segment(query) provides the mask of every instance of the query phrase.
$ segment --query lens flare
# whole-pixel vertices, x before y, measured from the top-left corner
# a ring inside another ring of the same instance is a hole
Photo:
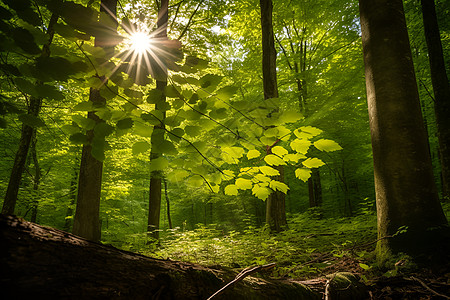
[[[131,34],[129,38],[130,48],[133,51],[139,54],[142,54],[151,50],[151,41],[150,37],[147,33],[143,32],[134,32],[136,33]]]

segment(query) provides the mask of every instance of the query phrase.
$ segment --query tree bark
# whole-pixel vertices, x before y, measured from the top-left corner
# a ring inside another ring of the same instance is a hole
[[[103,163],[95,158],[92,154],[93,149],[92,144],[96,137],[93,129],[86,132],[88,143],[83,145],[79,176],[78,187],[77,202],[73,227],[73,233],[93,241],[99,241],[101,236],[101,230],[99,214],[101,191]],[[114,48],[111,44],[106,29],[104,34],[95,37],[95,46],[104,48],[107,53],[112,52]],[[105,105],[106,101],[100,94],[98,89],[90,88],[89,100],[94,104],[94,107],[101,107]],[[116,14],[116,10],[117,0],[101,0],[100,12],[104,12],[108,14]],[[97,124],[103,121],[95,114],[95,110],[88,113],[88,118],[92,120]],[[106,85],[106,79],[102,78],[102,79]]]
[[[434,0],[421,0],[424,28],[428,52],[428,56],[430,64],[431,77],[435,100],[434,106],[437,125],[440,155],[442,177],[443,197],[450,197],[450,87],[446,71],[440,35],[437,19]]]
[[[433,175],[430,155],[420,107],[419,99],[402,1],[398,0],[378,0],[370,1],[360,0],[360,9],[362,38],[364,57],[367,95],[373,153],[379,238],[387,236],[395,236],[392,238],[380,240],[377,247],[378,257],[382,260],[392,253],[402,252],[417,256],[421,253],[432,253],[440,246],[448,246],[449,241],[447,221],[439,201]],[[407,230],[400,234],[395,234],[402,228]]]
[[[150,175],[149,207],[148,222],[148,231],[152,237],[158,240],[159,238],[160,219],[161,197],[161,188],[162,172],[158,170],[159,171],[152,171]],[[158,33],[155,37],[161,40],[167,40],[168,10],[169,0],[161,0],[161,7],[159,8],[157,24],[158,29]],[[155,149],[160,142],[164,139],[164,128],[165,110],[163,113],[163,121],[158,125],[154,126],[154,130],[151,137],[151,146],[150,163],[154,160],[160,157],[160,153]],[[162,92],[162,102],[166,102],[165,90],[167,83],[167,68],[161,56],[162,66],[155,66],[159,70],[156,80],[156,88]],[[155,109],[158,109],[158,105],[156,105]]]
[[[262,37],[262,63],[263,77],[264,99],[278,98],[277,78],[276,69],[276,53],[274,43],[274,37],[272,21],[272,12],[273,8],[272,4],[272,0],[260,0]],[[268,224],[272,231],[279,232],[283,230],[287,225],[285,207],[285,194],[278,191],[273,191],[266,201],[266,223]],[[275,167],[280,172],[280,176],[272,179],[284,182],[284,171],[282,166]]]
[[[206,299],[234,278],[238,272],[232,270],[216,269],[188,263],[155,259],[86,240],[66,232],[37,225],[12,216],[0,215],[0,287],[3,295],[13,295],[18,299],[134,299]],[[232,289],[226,289],[218,299],[322,299],[321,294],[298,282],[287,280],[268,280],[252,277],[248,277],[234,285]],[[349,290],[349,285],[345,284],[345,290]],[[325,290],[323,285],[318,289]],[[365,299],[361,297],[351,299]]]

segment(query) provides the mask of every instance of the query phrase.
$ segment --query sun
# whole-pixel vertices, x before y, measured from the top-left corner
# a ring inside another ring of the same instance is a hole
[[[151,39],[149,35],[145,32],[141,31],[138,31],[131,34],[128,39],[129,40],[129,44],[130,50],[131,50],[138,54],[143,54],[150,51],[151,49]]]

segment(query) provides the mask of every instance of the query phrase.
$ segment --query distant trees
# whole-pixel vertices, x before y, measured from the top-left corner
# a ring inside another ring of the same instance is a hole
[[[425,129],[423,123],[403,8],[402,0],[389,1],[385,0],[369,1],[360,0],[360,13],[369,113],[373,153],[378,221],[378,234],[380,239],[377,250],[381,260],[391,253],[405,252],[415,255],[436,251],[437,246],[448,245],[449,240],[447,222],[438,198],[437,190],[435,185]]]
[[[21,131],[21,135],[17,151],[15,155],[14,164],[9,178],[9,182],[5,196],[2,209],[2,213],[7,214],[14,214],[20,184],[24,170],[26,161],[30,147],[33,138],[36,138],[36,126],[30,123],[34,121],[29,122],[23,122]],[[27,101],[27,116],[26,120],[36,120],[41,109],[43,97],[36,95],[32,95],[24,93]],[[53,13],[47,26],[47,31],[48,39],[47,43],[43,45],[40,55],[41,58],[48,58],[50,55],[50,46],[52,42],[54,34],[54,26],[59,18],[57,14]],[[30,49],[24,49],[26,50],[30,50],[36,54],[40,53],[38,48],[38,50]],[[28,40],[28,45],[34,41]],[[42,82],[38,82],[37,85],[42,85]]]

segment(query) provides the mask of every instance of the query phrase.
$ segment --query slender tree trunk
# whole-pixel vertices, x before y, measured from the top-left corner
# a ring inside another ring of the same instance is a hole
[[[75,205],[76,201],[77,193],[76,195],[77,189],[78,174],[78,170],[76,167],[73,171],[73,176],[70,182],[69,193],[70,202],[68,207],[67,208],[66,213],[65,224],[63,228],[64,230],[68,232],[70,231],[72,227],[73,211],[74,211],[73,206]],[[79,165],[78,161],[77,160],[77,165]]]
[[[262,49],[263,54],[262,61],[264,93],[264,99],[277,98],[278,94],[276,71],[276,53],[274,43],[274,36],[272,22],[272,11],[273,9],[271,0],[260,0],[262,36]],[[273,231],[280,232],[287,225],[285,207],[285,194],[278,191],[273,191],[266,201],[266,222]],[[273,179],[284,182],[284,171],[282,165],[276,168],[280,173],[280,175],[273,178]]]
[[[31,141],[36,129],[23,123],[21,131],[21,136],[17,152],[16,153],[15,158],[4,201],[2,209],[2,214],[14,214],[17,198],[19,188]],[[47,30],[47,34],[49,38],[47,44],[44,45],[42,50],[41,57],[50,57],[50,46],[52,42],[54,34],[54,24],[56,24],[59,16],[55,14],[52,14]],[[40,111],[42,103],[42,98],[30,97],[28,105],[28,114],[37,117]]]
[[[40,182],[42,174],[37,155],[36,147],[37,139],[36,141],[36,136],[35,134],[31,142],[31,150],[30,148],[32,158],[33,160],[34,168],[33,189],[33,198],[31,206],[32,210],[31,211],[31,216],[30,221],[32,222],[36,222],[37,217],[37,213],[39,202],[39,194],[38,196]]]
[[[450,87],[446,71],[441,41],[437,19],[434,0],[421,0],[424,27],[430,65],[432,84],[435,97],[435,101],[434,105],[437,124],[442,174],[443,196],[450,197]]]
[[[166,205],[167,215],[169,227],[171,229],[173,229],[173,227],[170,210],[170,203],[168,195],[167,179],[163,179],[164,185],[165,197],[166,201]]]
[[[308,180],[309,202],[309,206],[312,207],[317,207],[321,206],[322,202],[322,190],[320,178],[320,173],[318,169],[313,167],[311,176]]]
[[[424,128],[404,13],[402,0],[359,0],[367,93],[373,154],[378,222],[378,237],[396,236],[380,240],[377,246],[377,253],[380,260],[387,258],[390,253],[406,252],[416,257],[420,253],[431,253],[441,246],[444,251],[449,242],[447,220],[440,205],[433,175],[430,155],[427,144],[426,133]],[[405,233],[397,234],[398,229],[407,229]]]
[[[102,174],[103,163],[95,158],[92,154],[92,143],[96,137],[93,130],[89,130],[87,133],[88,144],[83,145],[79,176],[77,200],[76,210],[74,220],[73,229],[73,233],[80,236],[93,241],[99,241],[101,236],[101,228],[99,214],[101,192]],[[100,94],[98,89],[90,88],[89,100],[94,104],[94,107],[100,107],[106,105],[106,100]],[[109,40],[107,33],[95,37],[95,46],[102,47],[107,52],[112,52],[114,48]],[[109,14],[113,14],[115,18],[117,0],[101,0],[100,11]],[[95,114],[95,110],[88,113],[88,118],[92,120],[97,124],[103,121]],[[106,85],[106,79],[102,78],[102,79]],[[110,30],[115,30],[115,28],[110,28]]]
[[[161,196],[161,189],[162,171],[152,171],[150,175],[149,209],[148,220],[148,231],[154,239],[159,239]],[[157,24],[158,30],[157,38],[162,40],[167,39],[168,9],[169,0],[161,0],[161,7],[159,8]],[[151,139],[151,146],[150,163],[161,156],[155,149],[155,146],[161,142],[164,138],[164,125],[165,111],[162,122],[158,125],[154,126],[154,130]],[[162,71],[158,76],[156,83],[156,88],[162,92],[162,102],[166,102],[165,89],[167,85],[167,67],[164,65],[159,67]],[[156,105],[156,109],[158,109],[158,105]]]

